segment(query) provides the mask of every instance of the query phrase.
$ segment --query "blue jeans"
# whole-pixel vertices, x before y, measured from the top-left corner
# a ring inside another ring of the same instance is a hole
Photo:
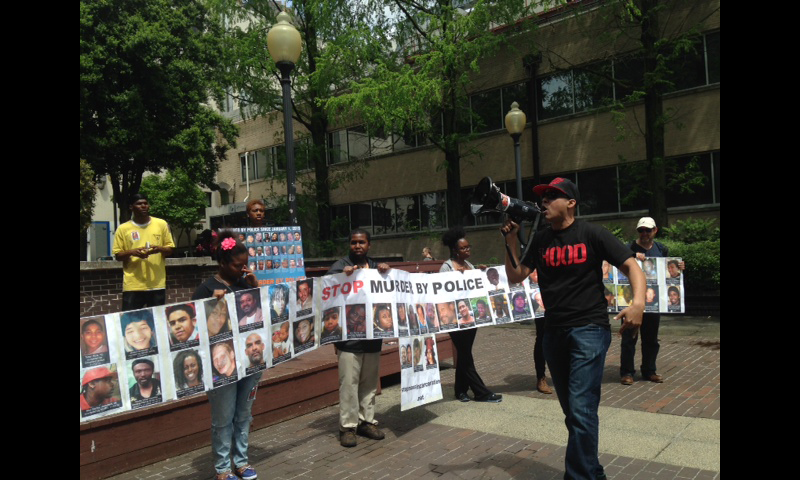
[[[262,372],[241,379],[236,382],[211,390],[207,394],[211,408],[211,414],[212,452],[217,473],[231,472],[231,452],[233,456],[233,467],[240,467],[248,464],[249,429],[252,419],[251,412],[253,401],[250,397],[251,392],[262,376]]]
[[[604,470],[598,459],[599,425],[598,410],[601,393],[601,385],[606,355],[611,339],[610,328],[597,325],[587,325],[573,328],[547,328],[543,341],[544,353],[550,371],[557,396],[565,416],[565,422],[569,434],[566,453],[566,472],[564,478],[570,480],[593,480],[604,477]]]

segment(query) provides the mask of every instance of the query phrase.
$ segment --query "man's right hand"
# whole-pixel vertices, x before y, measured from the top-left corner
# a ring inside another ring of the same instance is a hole
[[[500,229],[500,230],[504,237],[507,237],[511,233],[513,238],[516,238],[517,234],[519,230],[519,225],[514,222],[511,218],[507,218],[506,222],[504,224]]]

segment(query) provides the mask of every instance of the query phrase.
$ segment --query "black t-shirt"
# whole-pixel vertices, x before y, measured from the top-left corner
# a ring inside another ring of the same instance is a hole
[[[632,256],[632,251],[605,228],[576,219],[568,228],[556,232],[550,227],[536,232],[522,263],[531,269],[536,268],[544,306],[546,326],[553,327],[575,327],[590,324],[609,325],[607,306],[602,279],[602,262],[605,260],[618,267]]]

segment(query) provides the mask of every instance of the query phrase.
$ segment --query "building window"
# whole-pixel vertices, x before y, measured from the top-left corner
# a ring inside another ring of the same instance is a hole
[[[334,206],[331,210],[334,221],[334,232],[339,237],[346,236],[350,229],[361,228],[375,235],[380,235],[427,230],[437,230],[446,228],[446,213],[445,192],[435,192],[425,194],[381,199],[355,204]]]
[[[553,74],[540,77],[535,81],[539,93],[537,106],[538,120],[544,120],[599,108],[609,104],[612,99],[619,101],[630,101],[639,99],[635,92],[643,92],[644,64],[640,54],[635,54],[618,59],[613,62],[602,62]],[[664,56],[671,56],[664,67],[672,73],[665,76],[664,81],[669,84],[668,92],[677,91],[720,82],[720,32],[716,31],[703,36],[684,52],[674,56],[671,51],[664,52]],[[613,84],[609,79],[614,78]]]
[[[490,91],[470,96],[470,103],[472,115],[472,122],[471,124],[473,133],[482,133],[503,128],[502,98],[500,89]]]

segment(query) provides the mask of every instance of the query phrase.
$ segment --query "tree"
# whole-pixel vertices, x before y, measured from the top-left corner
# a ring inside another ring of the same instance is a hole
[[[236,127],[206,105],[210,95],[220,99],[222,91],[218,73],[223,55],[219,23],[198,0],[81,0],[80,68],[80,157],[89,163],[97,175],[109,175],[115,202],[119,206],[123,222],[129,217],[127,198],[139,190],[144,173],[183,168],[194,182],[214,188],[214,176],[229,145],[235,145]]]
[[[380,5],[374,1],[336,0],[300,0],[292,2],[291,17],[303,40],[302,55],[292,73],[292,117],[308,131],[310,139],[303,154],[315,172],[312,181],[304,185],[305,194],[313,196],[314,210],[300,209],[300,224],[318,225],[318,238],[324,242],[331,239],[330,191],[358,177],[365,163],[357,162],[333,169],[329,168],[326,156],[327,137],[330,120],[324,108],[325,101],[347,85],[350,81],[370,72],[373,59],[391,50]],[[243,117],[266,116],[270,122],[283,119],[274,113],[283,111],[282,96],[278,70],[266,50],[266,37],[283,5],[273,0],[242,2],[236,0],[212,0],[212,8],[230,25],[225,34],[226,67],[229,91],[240,103]],[[281,204],[279,197],[270,203]]]
[[[395,21],[392,27],[401,50],[406,55],[402,62],[394,62],[392,58],[384,59],[374,65],[372,74],[368,78],[350,83],[348,93],[327,100],[329,110],[345,118],[362,118],[370,128],[401,133],[413,133],[423,135],[444,154],[441,166],[445,171],[447,184],[446,203],[448,224],[452,226],[462,222],[462,205],[460,171],[464,145],[471,139],[468,88],[472,74],[479,71],[479,62],[505,45],[506,36],[492,31],[493,26],[508,24],[520,18],[524,10],[523,2],[515,0],[497,1],[477,0],[467,11],[459,7],[472,3],[454,0],[388,0],[383,3]]]
[[[141,185],[140,192],[146,195],[150,204],[152,215],[163,219],[172,227],[179,230],[176,240],[176,246],[182,235],[186,233],[187,241],[191,240],[190,231],[200,227],[199,223],[204,219],[207,202],[206,195],[183,169],[170,170],[164,177],[157,175],[151,175],[144,178]]]
[[[87,230],[91,223],[94,209],[96,192],[95,187],[95,175],[88,163],[81,159],[80,162],[80,231],[82,240],[85,235]]]
[[[669,188],[677,186],[668,184],[668,177],[675,178],[674,183],[687,190],[705,181],[691,165],[678,173],[675,163],[665,156],[665,135],[668,125],[678,129],[677,112],[664,108],[664,95],[676,89],[676,79],[685,67],[683,60],[702,52],[700,32],[708,21],[719,14],[719,2],[715,0],[699,2],[671,2],[663,0],[608,0],[597,7],[598,2],[585,2],[585,9],[577,1],[568,8],[585,37],[592,39],[592,52],[605,54],[602,60],[613,60],[616,70],[613,75],[605,68],[595,69],[593,65],[579,67],[601,82],[613,82],[627,93],[608,106],[614,114],[623,137],[632,132],[643,137],[645,144],[645,158],[643,164],[627,164],[627,175],[632,181],[625,185],[628,192],[627,198],[647,198],[649,213],[662,228],[668,226],[666,195]],[[533,48],[540,49],[551,62],[576,66],[582,60],[562,57],[546,44],[534,42]],[[629,106],[642,102],[645,120],[629,122]]]

